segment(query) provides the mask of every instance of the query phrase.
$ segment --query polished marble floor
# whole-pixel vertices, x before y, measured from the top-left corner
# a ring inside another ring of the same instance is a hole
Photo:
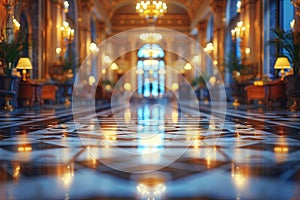
[[[220,117],[222,113],[214,113],[213,119],[208,105],[201,105],[199,111],[190,106],[181,106],[167,101],[157,102],[146,102],[121,105],[113,111],[109,106],[103,105],[96,109],[96,113],[91,113],[84,107],[77,109],[62,106],[54,108],[47,106],[35,109],[18,109],[11,113],[0,112],[0,199],[140,199],[300,199],[300,112],[291,112],[284,110],[253,110],[233,109],[228,105],[225,122]],[[76,121],[72,118],[76,113]]]

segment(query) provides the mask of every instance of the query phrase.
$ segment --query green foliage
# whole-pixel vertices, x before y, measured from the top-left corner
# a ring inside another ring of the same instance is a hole
[[[267,44],[274,45],[285,51],[277,53],[276,57],[284,55],[285,56],[287,56],[294,69],[294,73],[297,74],[299,69],[300,63],[300,59],[299,55],[300,51],[300,43],[299,38],[300,40],[300,35],[299,33],[292,30],[290,30],[286,31],[281,28],[276,28],[278,29],[272,29],[272,31],[275,35],[275,38],[270,40]]]
[[[208,76],[205,74],[200,75],[202,76],[196,77],[193,81],[192,79],[192,84],[191,82],[192,86],[196,87],[195,86],[205,87],[204,86],[206,85],[206,81],[208,81]]]
[[[78,66],[75,54],[72,52],[70,52],[63,60],[63,70],[66,71],[70,70],[71,69],[73,73],[74,74],[77,67]]]
[[[225,59],[225,67],[228,68],[231,73],[236,72],[234,71],[239,72],[243,71],[244,65],[241,64],[241,60],[237,57],[236,56],[234,52],[231,52]]]
[[[27,30],[21,28],[15,35],[14,39],[10,42],[5,39],[4,38],[1,42],[0,40],[0,60],[6,64],[6,66],[8,66],[10,62],[11,63],[13,67],[17,64],[16,63],[21,56],[23,51],[28,48],[29,45],[26,39],[27,35]]]

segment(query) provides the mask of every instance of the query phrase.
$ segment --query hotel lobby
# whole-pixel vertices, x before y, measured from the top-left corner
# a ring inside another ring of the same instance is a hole
[[[0,15],[0,199],[47,199],[51,200],[62,199],[135,199],[148,200],[171,199],[209,199],[213,200],[234,199],[273,199],[300,199],[300,80],[299,76],[300,56],[300,0],[61,0],[0,0],[2,11]]]

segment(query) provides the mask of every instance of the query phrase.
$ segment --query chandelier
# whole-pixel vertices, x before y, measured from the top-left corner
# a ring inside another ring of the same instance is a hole
[[[139,36],[140,38],[140,39],[147,43],[154,43],[159,41],[164,37],[161,34],[157,33],[143,33]]]
[[[63,24],[64,25],[60,28],[62,36],[62,39],[67,42],[72,42],[74,39],[74,33],[75,33],[74,29],[73,29],[70,27],[68,22],[64,21]]]
[[[162,0],[149,0],[143,1],[145,0],[141,0],[137,2],[136,7],[136,12],[140,14],[139,15],[146,18],[147,19],[156,19],[159,17],[163,16],[167,11],[167,7],[166,3]]]

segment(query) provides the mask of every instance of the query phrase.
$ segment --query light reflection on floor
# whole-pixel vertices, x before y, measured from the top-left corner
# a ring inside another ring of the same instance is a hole
[[[109,109],[103,109],[97,112],[98,121],[90,119],[88,113],[81,115],[81,125],[76,131],[73,121],[68,118],[72,115],[71,110],[59,109],[55,111],[50,109],[30,110],[8,114],[0,112],[0,193],[1,199],[201,199],[300,199],[300,132],[299,121],[300,113],[291,113],[287,111],[249,112],[238,110],[228,110],[228,118],[220,129],[218,118],[212,123],[206,106],[199,112],[187,107],[178,108],[178,105],[163,101],[134,104],[120,108],[119,112],[112,114]],[[207,134],[208,127],[212,130]]]

